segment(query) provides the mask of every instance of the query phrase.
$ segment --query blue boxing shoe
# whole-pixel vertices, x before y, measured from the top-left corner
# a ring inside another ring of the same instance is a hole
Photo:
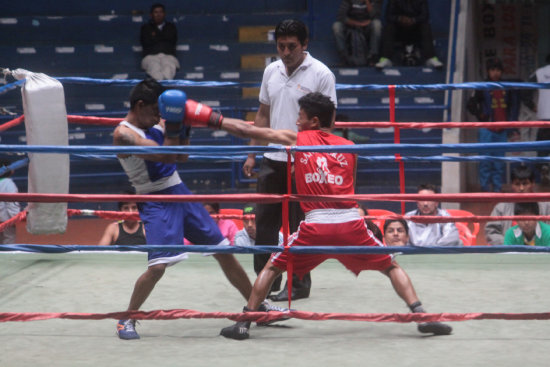
[[[125,340],[140,339],[140,337],[138,333],[137,333],[135,329],[135,325],[136,321],[132,319],[127,319],[129,320],[119,320],[119,321],[117,325],[117,334],[119,338]]]

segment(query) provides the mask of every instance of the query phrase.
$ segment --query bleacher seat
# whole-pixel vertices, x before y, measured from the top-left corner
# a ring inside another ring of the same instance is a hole
[[[477,241],[477,236],[479,232],[480,228],[480,222],[455,222],[456,226],[459,231],[459,234],[464,246],[472,246],[476,245]],[[448,213],[452,216],[465,216],[474,217],[475,215],[468,211],[460,209],[446,209]]]
[[[243,211],[242,209],[232,208],[220,208],[220,214],[235,215],[243,215]],[[243,220],[241,219],[231,219],[236,225],[239,230],[243,229],[244,225],[243,224]]]

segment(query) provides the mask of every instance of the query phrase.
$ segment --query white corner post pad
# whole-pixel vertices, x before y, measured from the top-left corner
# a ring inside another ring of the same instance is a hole
[[[60,82],[42,73],[34,73],[21,69],[17,69],[11,73],[17,79],[26,79],[22,89],[22,95],[25,120],[26,136],[28,145],[41,145],[68,146],[68,125],[63,86]],[[29,153],[28,178],[28,193],[37,193],[67,194],[69,187],[69,172],[70,166],[68,154],[46,153]],[[32,234],[46,234],[65,233],[67,224],[67,203],[32,203],[28,204],[27,231]]]

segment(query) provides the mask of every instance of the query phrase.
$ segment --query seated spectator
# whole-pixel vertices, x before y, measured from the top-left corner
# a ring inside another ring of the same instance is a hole
[[[384,224],[384,243],[388,246],[409,246],[409,228],[406,220],[402,219],[387,219]]]
[[[455,224],[451,222],[445,223],[416,223],[408,220],[410,244],[413,246],[427,247],[438,246],[461,246],[462,243],[460,239],[458,230]],[[451,216],[446,210],[438,209],[438,203],[434,201],[429,201],[426,200],[417,202],[418,209],[405,214],[408,216]],[[430,184],[423,184],[418,187],[418,194],[423,195],[434,195],[437,191],[435,186]]]
[[[109,224],[106,228],[97,246],[120,245],[141,245],[146,244],[145,231],[143,224],[140,220],[125,219]],[[138,213],[138,207],[136,202],[118,202],[118,208],[120,212],[133,212]],[[129,192],[125,192],[122,194],[129,194]]]
[[[530,193],[534,192],[535,178],[535,174],[531,168],[525,165],[521,165],[513,168],[511,172],[511,187],[513,193]],[[487,223],[484,230],[487,244],[492,245],[503,245],[505,233],[512,225],[512,220],[497,220],[488,222]],[[505,202],[501,203],[497,203],[490,214],[492,216],[512,216],[515,212],[515,203],[511,202]],[[538,202],[540,216],[541,215],[550,215],[550,202]]]
[[[392,61],[396,40],[402,41],[407,48],[407,45],[419,46],[420,50],[420,58],[425,60],[425,66],[436,68],[440,68],[444,65],[435,55],[432,33],[430,23],[429,9],[427,0],[389,0],[386,11],[385,17],[386,21],[382,35],[382,42],[381,57],[375,66],[380,69],[392,66]],[[405,65],[415,65],[416,57],[413,50],[410,50],[410,55],[405,55],[403,60]]]
[[[550,89],[540,89],[536,92],[537,98],[537,104],[532,106],[526,105],[536,112],[536,119],[540,121],[550,121]],[[550,54],[547,54],[545,60],[545,64],[538,68],[529,79],[529,82],[548,83],[550,82]],[[550,184],[550,168],[547,162],[540,164],[541,178],[541,183],[546,185]],[[545,141],[550,140],[550,128],[537,128],[536,141]],[[538,157],[545,157],[550,155],[550,150],[540,150],[536,152]],[[522,90],[522,92],[528,91],[531,98],[533,97],[533,90]],[[525,103],[525,99],[521,101]]]
[[[17,215],[21,211],[19,202],[0,202],[0,223],[4,222]],[[14,182],[10,177],[14,172],[13,170],[9,170],[0,176],[0,193],[12,194],[13,193],[18,193],[18,189]],[[0,233],[0,244],[16,244],[16,225],[5,227],[5,229]],[[8,160],[2,160],[0,163],[0,167],[7,167],[12,163]]]
[[[234,238],[234,242],[235,246],[254,246],[256,237],[256,224],[255,217],[251,216],[256,214],[256,208],[255,204],[246,204],[243,209],[243,214],[245,217],[243,220],[243,229],[237,232]],[[281,232],[279,232],[279,245],[283,244],[283,236]]]
[[[177,31],[176,26],[172,23],[165,20],[166,14],[164,4],[156,3],[151,6],[150,16],[151,18],[148,23],[141,26],[140,39],[143,51],[143,57],[141,66],[150,76],[158,81],[166,79],[173,79],[180,66],[178,59],[176,57]]]
[[[504,239],[504,245],[516,245],[539,246],[550,246],[550,225],[540,221],[532,220],[518,220],[517,225],[510,228],[506,231]],[[539,215],[539,204],[534,202],[515,203],[514,215]]]
[[[380,19],[382,3],[382,0],[342,0],[338,10],[337,19],[332,27],[336,42],[337,51],[344,65],[353,66],[362,66],[366,65],[371,66],[378,60],[382,28],[382,24]]]
[[[217,224],[219,228],[222,235],[230,241],[231,245],[234,245],[234,240],[235,236],[238,231],[237,225],[230,219],[215,219],[214,220]],[[219,203],[205,203],[204,207],[210,215],[216,215],[220,213],[220,207]]]

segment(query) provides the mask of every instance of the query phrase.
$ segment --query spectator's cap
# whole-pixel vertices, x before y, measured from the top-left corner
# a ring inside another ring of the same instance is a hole
[[[250,204],[246,204],[243,208],[243,215],[249,215],[256,214],[256,208],[255,204],[248,203]]]
[[[503,69],[503,65],[501,60],[497,58],[494,58],[487,60],[487,70],[494,69],[498,69],[502,71]]]

